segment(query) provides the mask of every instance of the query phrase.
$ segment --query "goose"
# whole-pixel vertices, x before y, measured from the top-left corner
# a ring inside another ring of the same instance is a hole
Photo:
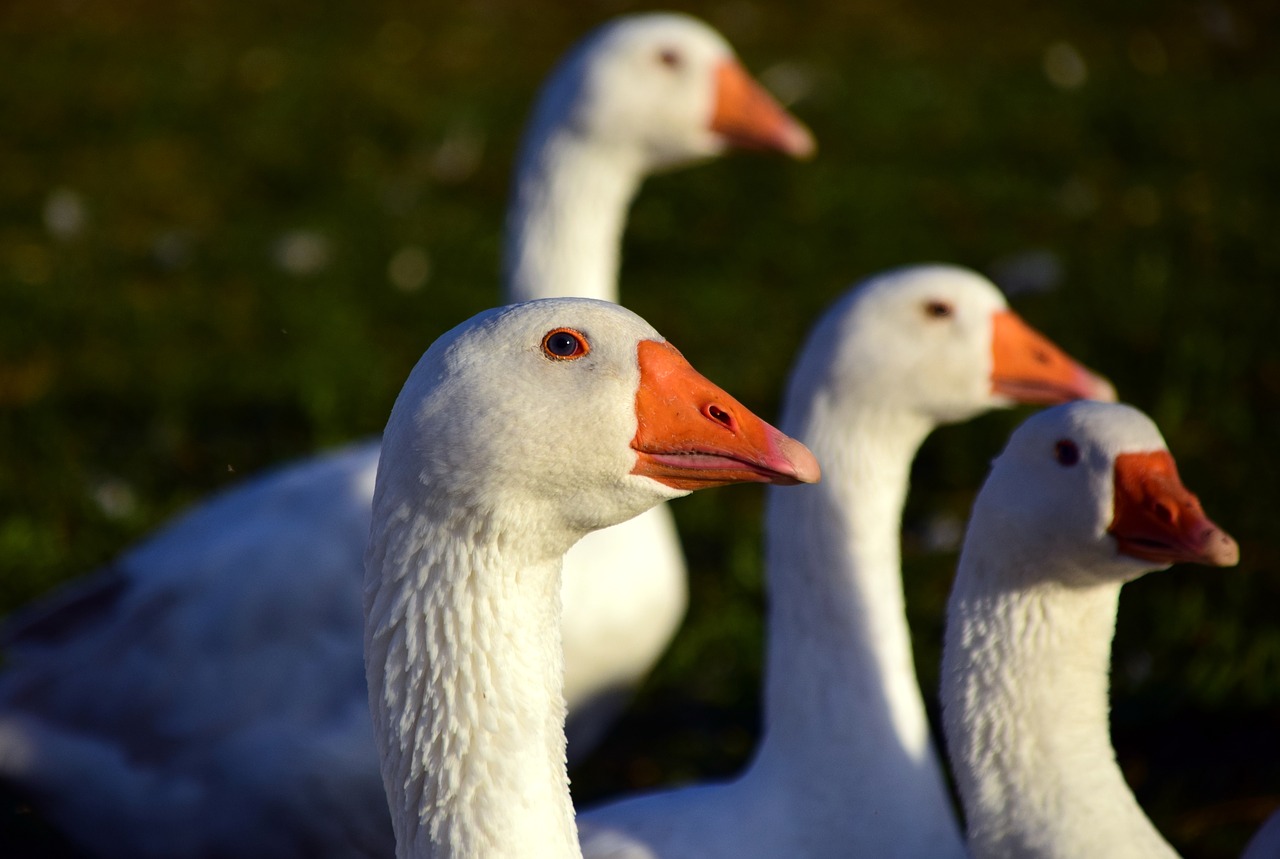
[[[933,428],[1016,402],[1051,403],[1084,396],[1114,398],[1110,384],[1082,368],[1013,313],[994,284],[971,270],[948,265],[920,265],[893,270],[870,278],[846,293],[813,327],[790,375],[780,427],[809,446],[824,465],[822,485],[768,494],[766,529],[769,602],[763,738],[747,770],[734,781],[630,798],[584,812],[580,819],[584,854],[591,859],[678,859],[698,857],[947,857],[964,855],[963,842],[933,746],[915,673],[904,607],[899,552],[902,510],[914,454]]]
[[[1089,857],[1175,857],[1175,853],[1140,809],[1116,762],[1108,730],[1108,674],[1119,593],[1125,583],[1179,561],[1233,567],[1239,557],[1237,543],[1206,516],[1198,500],[1181,484],[1174,461],[1154,423],[1138,409],[1120,404],[1074,403],[1036,414],[1014,432],[976,499],[947,610],[942,687],[945,738],[968,823],[968,844],[975,857]]]
[[[653,13],[622,17],[603,26],[566,55],[539,94],[522,141],[508,212],[504,268],[506,300],[516,302],[559,295],[593,297],[616,302],[620,241],[630,204],[646,175],[718,156],[729,147],[777,151],[799,158],[810,158],[817,147],[809,130],[776,103],[747,73],[722,35],[699,20],[683,14]]]
[[[808,450],[759,419],[700,375],[642,319],[615,305],[588,299],[548,299],[483,313],[440,337],[411,372],[388,420],[374,498],[364,586],[365,654],[370,706],[400,859],[580,857],[566,770],[559,580],[564,553],[587,532],[617,523],[694,489],[746,481],[793,484],[818,480],[819,466]]]
[[[229,489],[178,517],[90,578],[56,593],[9,620],[0,642],[7,654],[0,685],[0,777],[14,783],[81,848],[99,857],[346,857],[390,854],[392,836],[368,711],[361,646],[360,584],[380,442],[374,439],[278,469]],[[616,301],[618,245],[630,199],[647,173],[712,158],[727,147],[773,149],[802,157],[814,149],[810,133],[752,82],[721,35],[687,15],[658,14],[621,18],[586,37],[552,73],[536,105],[518,162],[506,235],[504,290],[509,301],[571,292]],[[685,605],[684,567],[670,514],[663,508],[627,524],[633,531],[596,534],[570,552],[565,575],[566,695],[574,718],[573,748],[579,756],[598,735],[627,690],[647,671],[679,624]]]

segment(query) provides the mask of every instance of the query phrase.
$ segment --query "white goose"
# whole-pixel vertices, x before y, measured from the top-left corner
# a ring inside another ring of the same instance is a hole
[[[914,668],[904,608],[899,553],[901,518],[913,455],[933,428],[1018,401],[1044,403],[1084,396],[1113,398],[1111,387],[1079,366],[1015,316],[993,284],[969,270],[940,265],[911,267],[878,275],[849,292],[817,323],[795,365],[785,400],[782,427],[811,447],[825,467],[822,486],[769,494],[767,515],[768,655],[762,743],[746,773],[733,782],[635,798],[582,814],[583,849],[590,859],[684,859],[688,857],[953,857],[965,852],[932,742]]]
[[[504,265],[505,298],[512,302],[567,294],[616,301],[620,241],[630,203],[646,175],[719,155],[729,147],[776,150],[804,159],[816,150],[811,133],[784,110],[747,74],[722,36],[701,21],[685,15],[662,13],[622,17],[597,30],[566,55],[543,88],[523,137],[509,209]]]
[[[968,843],[975,857],[1054,857],[1058,859],[1155,858],[1176,856],[1136,803],[1115,760],[1108,727],[1108,674],[1118,599],[1122,584],[1178,561],[1231,567],[1239,560],[1237,543],[1206,517],[1197,499],[1180,482],[1174,462],[1155,424],[1134,408],[1116,404],[1076,403],[1034,415],[1012,435],[975,502],[948,610],[942,689],[946,740],[968,821]]]
[[[120,557],[110,568],[37,604],[8,624],[5,672],[0,678],[0,777],[22,785],[44,812],[84,849],[104,857],[254,856],[343,857],[390,853],[391,834],[369,723],[360,646],[360,573],[379,449],[375,440],[271,472],[196,507]],[[630,199],[647,172],[715,155],[728,145],[775,148],[800,156],[813,150],[808,133],[751,82],[722,38],[700,21],[677,14],[624,17],[587,37],[552,75],[542,94],[520,157],[506,239],[506,294],[513,299],[573,292],[615,300],[619,240]],[[587,719],[573,737],[579,750],[595,737],[619,697],[657,658],[684,613],[684,570],[670,516],[662,509],[600,545],[575,547],[565,577],[566,689],[571,707]],[[634,564],[643,556],[648,576],[635,576]]]
[[[428,350],[408,379],[388,422],[376,488],[365,581],[365,650],[370,703],[400,858],[580,857],[566,775],[559,579],[563,554],[588,531],[612,525],[695,488],[745,481],[791,484],[818,480],[818,465],[806,448],[770,427],[701,376],[643,320],[613,304],[581,299],[553,299],[485,312],[444,335]]]

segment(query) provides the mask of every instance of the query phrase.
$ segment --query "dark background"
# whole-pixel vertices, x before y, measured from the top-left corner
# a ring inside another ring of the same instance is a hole
[[[1023,314],[1155,418],[1207,512],[1241,541],[1238,570],[1173,569],[1126,587],[1119,619],[1114,672],[1114,733],[1123,769],[1158,827],[1189,857],[1235,857],[1252,828],[1280,801],[1280,569],[1279,335],[1280,85],[1275,4],[1206,2],[930,3],[895,0],[730,1],[684,5],[724,32],[748,64],[814,128],[821,152],[809,165],[742,156],[650,181],[636,203],[626,240],[621,293],[702,370],[765,416],[774,416],[789,361],[814,316],[854,279],[894,264],[945,259],[1002,274]],[[98,565],[183,507],[270,464],[379,431],[406,373],[435,335],[496,300],[500,229],[516,138],[538,82],[573,40],[631,3],[534,4],[512,0],[221,3],[210,0],[55,0],[0,6],[0,451],[0,614]],[[675,504],[694,578],[689,622],[630,714],[574,781],[579,803],[633,788],[734,772],[754,742],[761,625],[759,490],[737,487]],[[990,460],[1022,413],[1004,413],[938,432],[918,458],[908,507],[904,568],[922,683],[935,688],[941,615],[955,559],[951,541]],[[14,797],[0,804],[0,854],[58,855],[57,839]]]

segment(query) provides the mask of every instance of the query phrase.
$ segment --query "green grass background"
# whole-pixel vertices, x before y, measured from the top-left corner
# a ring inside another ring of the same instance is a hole
[[[1241,541],[1238,570],[1173,569],[1125,588],[1116,647],[1114,733],[1124,771],[1161,830],[1190,857],[1231,857],[1280,796],[1280,450],[1280,231],[1280,68],[1276,5],[1260,2],[925,3],[920,0],[731,0],[683,5],[727,34],[750,68],[791,96],[821,144],[812,164],[742,156],[650,181],[635,205],[625,243],[623,297],[707,373],[763,415],[774,416],[786,370],[807,326],[846,285],[878,268],[939,259],[987,269],[1021,253],[1050,252],[1063,267],[1059,289],[1014,298],[1018,310],[1155,418],[1207,511]],[[502,211],[517,135],[538,82],[563,50],[598,21],[639,7],[621,1],[548,5],[514,0],[218,3],[207,0],[55,0],[0,5],[0,451],[0,614],[93,568],[190,503],[276,462],[379,431],[407,371],[436,334],[496,301]],[[580,803],[626,789],[733,772],[753,744],[761,641],[760,491],[741,487],[698,495],[674,505],[694,574],[689,622],[626,719],[574,780]],[[1004,413],[937,433],[916,462],[903,561],[922,683],[935,686],[942,610],[955,558],[924,538],[937,517],[962,518],[991,458],[1023,413]],[[72,855],[17,797],[3,795],[0,855]],[[319,264],[299,275],[279,265],[282,242],[299,231],[321,243]],[[1077,87],[1054,84],[1046,64],[1073,51],[1086,74]],[[428,262],[429,274],[397,288],[388,271],[393,259]]]

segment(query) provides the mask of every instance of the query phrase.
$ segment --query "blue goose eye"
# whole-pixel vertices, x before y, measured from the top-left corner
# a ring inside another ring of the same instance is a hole
[[[545,335],[542,342],[542,349],[547,356],[555,360],[573,360],[584,356],[589,353],[590,347],[584,335],[572,329],[564,328],[558,328]]]
[[[1056,461],[1061,465],[1065,467],[1070,467],[1077,464],[1080,457],[1080,453],[1077,445],[1073,442],[1067,439],[1062,439],[1055,443],[1054,453]]]

